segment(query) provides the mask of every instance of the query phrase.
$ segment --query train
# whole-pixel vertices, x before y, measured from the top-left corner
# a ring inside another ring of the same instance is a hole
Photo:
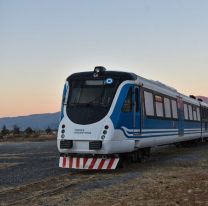
[[[206,140],[208,136],[208,104],[192,95],[188,96],[181,94],[177,90],[158,81],[150,80],[129,72],[119,71],[111,71],[102,66],[96,66],[94,70],[85,72],[75,73],[69,76],[66,80],[63,93],[62,102],[61,115],[57,138],[57,146],[60,154],[59,163],[59,167],[66,168],[92,170],[113,170],[119,167],[121,162],[126,159],[136,162],[141,161],[149,157],[151,148],[158,146],[171,144],[184,145]]]

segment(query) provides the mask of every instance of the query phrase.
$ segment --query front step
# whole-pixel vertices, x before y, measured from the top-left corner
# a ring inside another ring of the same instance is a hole
[[[78,169],[93,170],[112,170],[116,169],[117,166],[119,161],[119,158],[99,158],[93,157],[95,158],[81,157],[71,157],[73,156],[63,157],[61,155],[59,162],[59,167],[64,168]]]

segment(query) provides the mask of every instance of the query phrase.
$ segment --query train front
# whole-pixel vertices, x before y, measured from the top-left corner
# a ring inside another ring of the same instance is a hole
[[[114,98],[117,90],[123,79],[114,72],[108,72],[102,67],[96,67],[94,72],[85,72],[73,74],[67,79],[64,90],[63,95],[61,117],[58,133],[57,143],[60,154],[60,161],[59,166],[63,168],[86,169],[115,169],[119,161],[119,157],[116,155],[119,151],[118,142],[113,140],[114,132],[114,126],[108,114],[112,108]]]

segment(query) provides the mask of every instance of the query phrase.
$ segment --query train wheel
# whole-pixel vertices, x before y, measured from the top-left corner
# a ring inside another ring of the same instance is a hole
[[[139,163],[145,162],[149,159],[150,155],[151,148],[149,147],[147,148],[145,148],[139,149],[133,152],[129,153],[121,154],[119,155],[120,159],[119,163],[118,164],[118,168],[124,168],[126,164],[130,163],[141,162]]]
[[[139,162],[145,162],[149,159],[150,155],[151,148],[149,146],[148,148],[144,148],[139,150],[140,154],[141,154],[139,160],[138,158]]]
[[[150,152],[151,148],[147,147],[149,148],[145,148],[139,149],[136,151],[132,153],[131,152],[131,156],[132,162],[145,162],[149,159],[150,155]]]

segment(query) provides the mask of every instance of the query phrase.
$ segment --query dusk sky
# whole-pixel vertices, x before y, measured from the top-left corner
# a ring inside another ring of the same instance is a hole
[[[0,117],[25,115],[39,113],[55,112],[60,110],[62,90],[66,77],[74,72],[92,70],[97,65],[104,65],[107,69],[129,71],[150,79],[158,80],[175,88],[186,95],[190,94],[208,96],[208,0],[202,0],[87,0],[55,0],[0,0],[0,97]]]

